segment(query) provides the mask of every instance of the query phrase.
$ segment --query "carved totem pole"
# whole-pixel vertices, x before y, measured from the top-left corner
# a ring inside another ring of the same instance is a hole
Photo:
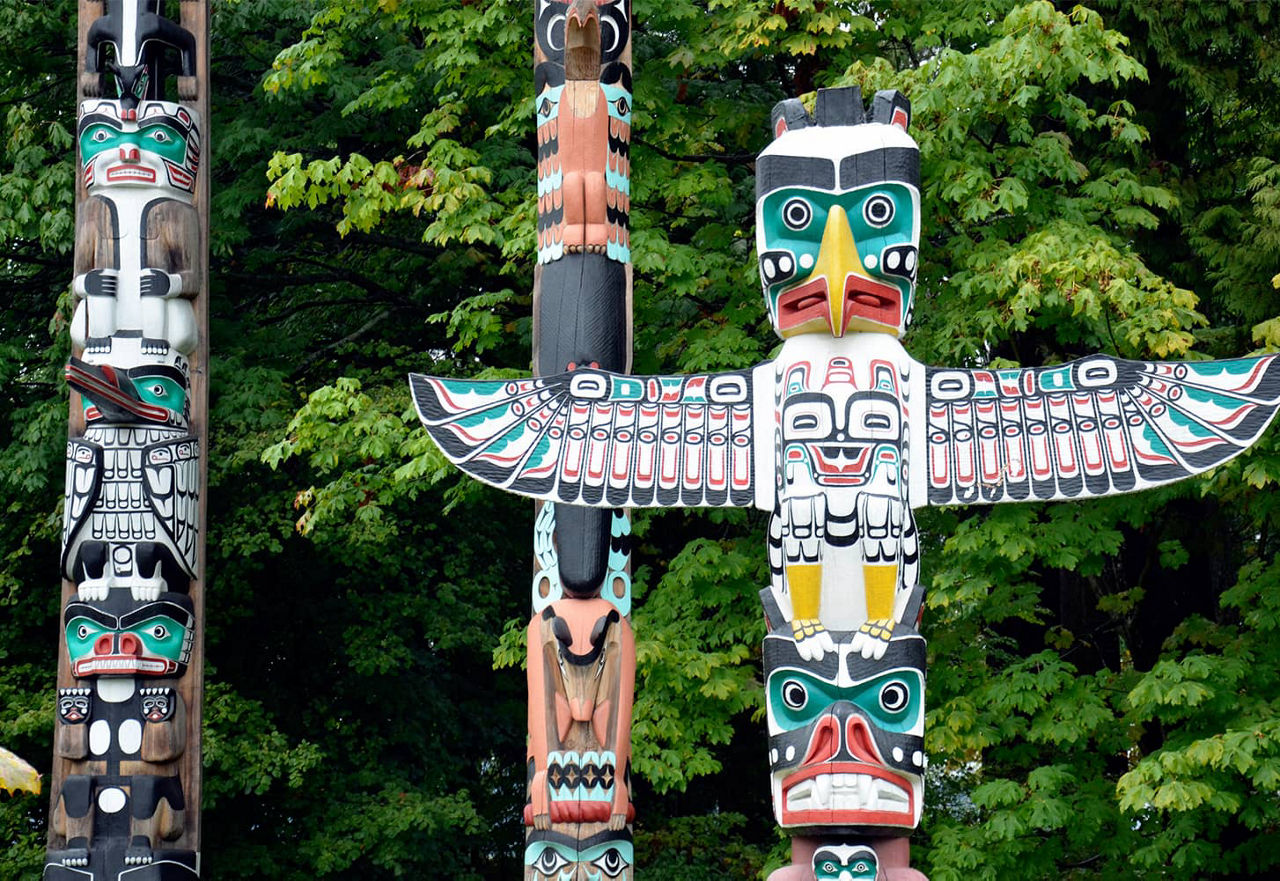
[[[628,783],[635,648],[630,624],[629,521],[624,511],[546,502],[537,509],[534,540],[533,616],[528,628],[528,800],[523,814],[526,826],[525,877],[531,881],[590,876],[629,881],[632,867],[631,808]],[[628,232],[631,80],[630,0],[535,0],[535,110],[537,127],[538,247],[534,297],[534,372],[553,375],[582,368],[626,373],[631,363],[631,273]],[[603,492],[602,461],[584,459],[574,475],[590,504],[600,502]],[[585,449],[586,435],[573,439]]]
[[[74,392],[67,455],[62,562],[64,608],[48,857],[43,876],[48,881],[166,881],[199,877],[200,719],[203,593],[201,580],[207,349],[205,326],[207,182],[198,174],[207,115],[207,5],[205,0],[80,0],[81,98],[77,128],[79,164],[72,345],[66,377]]]
[[[793,98],[774,107],[772,143],[757,157],[757,252],[766,305],[783,344],[777,358],[749,370],[691,376],[627,376],[583,364],[560,375],[508,381],[466,381],[413,375],[410,382],[420,418],[449,459],[473,476],[507,490],[562,505],[629,506],[753,506],[772,513],[767,541],[772,583],[761,591],[768,631],[763,647],[773,810],[778,823],[793,834],[793,864],[776,871],[774,881],[924,878],[908,866],[908,837],[923,809],[925,644],[918,631],[923,600],[914,507],[1080,498],[1130,492],[1188,477],[1231,458],[1257,440],[1280,404],[1280,363],[1275,356],[1192,363],[1135,362],[1100,354],[1056,367],[976,370],[924,367],[898,343],[909,322],[916,279],[921,210],[918,147],[909,135],[910,105],[897,91],[877,92],[868,114],[858,88],[818,90],[813,117]]]

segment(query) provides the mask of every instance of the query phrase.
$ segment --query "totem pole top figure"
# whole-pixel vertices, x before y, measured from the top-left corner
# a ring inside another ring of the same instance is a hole
[[[819,90],[815,117],[811,119],[797,98],[779,103],[772,114],[775,139],[757,158],[756,247],[765,298],[775,330],[784,339],[803,333],[826,333],[838,338],[859,330],[903,335],[909,322],[916,276],[920,219],[919,149],[908,133],[910,106],[898,92],[879,92],[866,119],[858,89]]]
[[[509,491],[566,504],[616,507],[754,506],[771,512],[768,541],[771,583],[762,593],[769,630],[764,649],[774,808],[779,824],[788,828],[910,829],[919,822],[923,799],[924,642],[917,632],[923,600],[914,507],[1078,498],[1134,491],[1201,473],[1243,451],[1258,438],[1280,406],[1280,363],[1275,356],[1195,363],[1138,362],[1100,354],[1051,368],[977,369],[927,368],[910,357],[898,341],[910,318],[920,224],[919,150],[907,133],[911,106],[899,92],[877,93],[868,120],[858,88],[819,90],[813,119],[796,99],[781,102],[773,113],[774,141],[758,158],[757,243],[765,300],[783,344],[776,358],[748,370],[685,376],[628,376],[590,368],[521,380],[469,381],[413,375],[410,382],[420,417],[447,457],[469,474]]]

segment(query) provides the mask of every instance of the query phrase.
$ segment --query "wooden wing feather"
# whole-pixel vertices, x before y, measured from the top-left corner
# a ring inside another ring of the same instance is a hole
[[[1280,406],[1280,360],[1272,356],[1201,362],[1138,362],[1097,355],[1057,367],[975,371],[932,368],[927,371],[927,504],[939,505],[1078,498],[1124,493],[1179,480],[1204,471],[1239,454],[1258,439]]]
[[[685,376],[628,376],[590,368],[564,374],[505,381],[474,381],[410,375],[410,382],[419,418],[450,461],[479,480],[522,495],[565,503],[600,507],[749,506],[754,503],[752,384],[751,371]]]
[[[199,484],[199,440],[193,436],[186,436],[148,445],[143,452],[144,494],[161,528],[176,551],[177,561],[192,578],[195,574],[199,518],[198,504]]]

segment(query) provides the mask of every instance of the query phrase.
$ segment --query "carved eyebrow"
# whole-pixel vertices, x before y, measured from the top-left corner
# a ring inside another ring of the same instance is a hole
[[[840,163],[840,186],[845,190],[880,182],[890,181],[910,184],[918,190],[920,186],[919,153],[916,149],[904,147],[886,147],[843,157]]]
[[[757,198],[785,186],[806,186],[830,191],[835,189],[835,165],[831,159],[815,157],[800,157],[780,155],[769,155],[758,158],[756,163],[757,183]]]

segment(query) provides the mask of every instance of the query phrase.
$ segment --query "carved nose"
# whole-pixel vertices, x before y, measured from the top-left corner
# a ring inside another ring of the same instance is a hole
[[[141,641],[133,634],[126,633],[119,636],[119,650],[120,654],[137,656],[141,654]]]
[[[140,150],[135,146],[126,146],[120,148],[120,156],[122,160],[129,161],[137,161],[140,157]]]
[[[594,709],[594,701],[586,698],[574,698],[570,700],[571,715],[574,721],[579,722],[591,722]]]
[[[94,653],[97,655],[111,655],[114,645],[114,636],[111,634],[105,634],[100,636],[95,640],[94,647]]]
[[[868,763],[879,764],[880,760],[870,731],[865,721],[859,716],[850,716],[846,723],[847,747],[849,751],[855,758]]]
[[[834,717],[828,714],[822,717],[816,724],[812,733],[809,748],[803,762],[804,765],[825,762],[834,758],[839,751],[840,745],[840,730],[838,722]]]

